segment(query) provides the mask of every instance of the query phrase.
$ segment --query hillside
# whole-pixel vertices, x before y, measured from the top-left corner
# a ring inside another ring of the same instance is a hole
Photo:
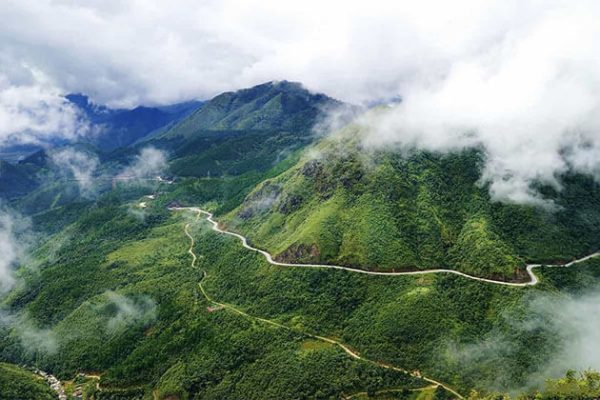
[[[29,371],[20,368],[14,365],[0,362],[0,400],[55,400],[58,396],[43,379]]]
[[[523,265],[531,260],[551,261],[568,259],[597,250],[600,189],[589,176],[564,175],[564,192],[541,189],[561,207],[556,211],[491,202],[487,188],[478,184],[484,155],[477,149],[448,154],[413,151],[374,150],[362,146],[362,127],[353,124],[328,137],[314,137],[308,129],[284,133],[277,130],[223,130],[216,128],[167,139],[155,138],[99,157],[102,172],[116,171],[141,147],[150,144],[169,149],[171,172],[189,168],[190,174],[177,174],[174,184],[97,183],[102,187],[94,197],[82,198],[73,182],[64,182],[52,174],[52,150],[38,153],[12,166],[30,168],[46,177],[36,189],[10,203],[29,215],[37,233],[30,256],[16,274],[19,284],[0,300],[0,310],[12,323],[0,325],[0,360],[39,367],[63,380],[84,379],[87,399],[303,399],[372,398],[445,399],[477,389],[484,398],[488,392],[527,391],[566,371],[546,371],[571,340],[548,312],[532,307],[539,301],[557,305],[586,295],[598,285],[600,260],[592,259],[571,268],[538,268],[539,285],[523,288],[498,285],[446,274],[375,276],[340,270],[279,267],[269,264],[262,255],[244,248],[237,238],[215,232],[205,220],[189,211],[168,209],[174,205],[200,206],[215,212],[224,226],[248,236],[253,245],[270,250],[278,260],[342,264],[365,269],[392,271],[445,267],[500,280],[523,280]],[[470,350],[483,348],[474,357]]]
[[[224,220],[230,228],[244,233],[259,247],[267,249],[281,261],[326,263],[386,271],[441,268],[453,268],[472,275],[518,281],[526,277],[523,267],[526,262],[551,262],[570,259],[596,251],[600,240],[600,186],[589,177],[565,175],[561,178],[565,189],[559,193],[541,188],[560,208],[556,211],[530,206],[492,202],[487,187],[478,184],[484,156],[479,150],[465,150],[459,153],[441,154],[419,151],[401,152],[366,149],[361,143],[362,127],[351,125],[305,152],[298,163],[282,174],[259,184],[236,211],[226,216]]]
[[[313,139],[312,128],[326,116],[325,112],[344,105],[322,94],[313,94],[297,83],[283,81],[266,83],[247,89],[224,93],[208,101],[194,113],[163,133],[154,136],[143,143],[168,150],[173,160],[171,166],[172,171],[177,175],[202,177],[244,174],[249,171],[259,171],[264,172],[295,151],[309,144]]]

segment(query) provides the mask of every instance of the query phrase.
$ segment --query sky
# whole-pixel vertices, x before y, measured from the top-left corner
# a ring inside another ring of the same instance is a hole
[[[384,1],[277,1],[207,0],[203,1],[119,0],[4,0],[0,5],[3,23],[0,27],[0,141],[38,142],[52,133],[71,138],[87,134],[88,127],[61,95],[69,92],[87,93],[95,102],[115,107],[162,104],[193,99],[207,99],[223,91],[239,89],[267,81],[284,79],[302,82],[309,89],[357,104],[400,97],[404,100],[384,120],[370,123],[374,128],[367,142],[374,146],[396,145],[447,151],[481,145],[489,153],[481,183],[491,183],[490,193],[498,200],[546,204],[530,185],[535,179],[560,189],[559,175],[569,169],[600,176],[598,121],[600,102],[600,2],[573,0]]]

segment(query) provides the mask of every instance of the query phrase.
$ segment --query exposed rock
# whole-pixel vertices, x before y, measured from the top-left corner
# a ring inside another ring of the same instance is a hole
[[[275,257],[276,261],[291,263],[307,263],[311,262],[316,263],[320,261],[320,252],[318,246],[315,244],[309,245],[301,244],[293,245],[287,248],[286,250]]]
[[[288,214],[298,209],[302,203],[303,199],[300,195],[290,194],[284,194],[280,202],[278,209],[282,214]]]
[[[309,177],[313,178],[318,176],[322,174],[323,170],[323,164],[320,160],[314,159],[305,163],[302,168],[302,173],[305,177]]]

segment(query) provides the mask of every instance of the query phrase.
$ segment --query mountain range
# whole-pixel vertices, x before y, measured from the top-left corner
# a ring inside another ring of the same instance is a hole
[[[351,117],[361,112],[374,113],[304,89],[300,83],[277,81],[219,95],[207,101],[119,111],[91,103],[84,95],[66,96],[102,134],[78,143],[60,143],[0,164],[0,195],[10,207],[30,221],[31,233],[15,233],[17,243],[29,244],[32,253],[12,274],[17,284],[0,299],[0,316],[11,323],[0,324],[0,360],[42,369],[59,377],[71,399],[79,391],[84,399],[253,399],[400,398],[404,399],[491,398],[510,391],[526,398],[555,398],[556,393],[600,380],[592,373],[543,386],[543,381],[567,372],[558,367],[576,332],[562,329],[570,322],[565,304],[585,296],[600,278],[598,258],[589,258],[572,268],[539,267],[539,285],[509,286],[528,282],[527,263],[560,264],[597,252],[600,239],[600,185],[589,176],[567,172],[559,176],[563,191],[540,185],[540,193],[557,207],[496,202],[480,179],[486,153],[477,147],[442,154],[418,149],[370,148],[363,143],[368,127]],[[6,363],[0,366],[33,392],[49,395],[31,373]],[[149,177],[135,171],[149,148],[159,161],[161,171]],[[450,273],[394,274],[440,269],[457,271],[480,280]],[[205,219],[210,211],[214,218],[213,230]],[[344,116],[333,125],[329,118],[332,114]],[[393,274],[368,275],[361,271]]]

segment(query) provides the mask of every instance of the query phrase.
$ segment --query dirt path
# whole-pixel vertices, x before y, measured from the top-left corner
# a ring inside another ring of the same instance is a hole
[[[198,284],[200,290],[207,301],[215,306],[229,310],[246,318],[307,336],[339,347],[352,358],[372,364],[382,368],[388,369],[403,373],[426,381],[436,386],[440,386],[460,399],[464,399],[458,392],[446,385],[429,377],[422,376],[417,372],[411,371],[385,363],[365,358],[345,344],[337,340],[296,329],[269,319],[251,315],[232,305],[219,302],[210,297],[202,285],[202,281],[208,276],[204,271],[202,279]],[[192,268],[196,267],[197,257],[193,250],[195,242],[193,237],[189,231],[190,225],[188,222],[184,227],[184,231],[190,240],[190,246],[188,253],[192,256],[192,260],[191,264]],[[202,214],[199,212],[196,219]]]
[[[247,238],[239,234],[219,228],[218,222],[213,219],[213,214],[197,207],[173,207],[169,210],[176,211],[192,211],[197,213],[197,219],[203,214],[212,225],[212,229],[217,232],[238,238],[242,243],[243,247],[263,255],[269,263],[276,266],[331,269],[335,269],[370,275],[394,276],[411,275],[419,275],[441,273],[446,273],[458,275],[473,280],[489,283],[515,287],[535,286],[539,281],[533,270],[542,266],[542,264],[528,264],[525,269],[530,278],[530,282],[519,283],[502,281],[478,277],[454,270],[448,269],[433,269],[417,271],[399,272],[390,272],[370,271],[356,268],[333,265],[317,264],[285,263],[274,260],[271,254],[263,250],[253,247],[248,244]],[[588,260],[595,257],[600,256],[600,251],[565,264],[545,265],[553,268],[568,267]],[[190,236],[187,231],[186,235]]]
[[[274,260],[270,253],[249,245],[245,236],[219,228],[218,222],[213,219],[213,214],[197,207],[171,207],[171,211],[191,211],[197,213],[196,222],[203,214],[212,225],[212,229],[217,232],[238,238],[242,243],[243,247],[263,255],[270,264],[278,266],[313,268],[325,268],[343,270],[370,275],[396,276],[401,275],[419,275],[437,273],[452,273],[470,279],[483,282],[516,287],[534,286],[540,282],[532,270],[543,265],[541,264],[527,264],[526,270],[530,278],[530,282],[520,283],[507,282],[477,277],[453,270],[445,269],[435,269],[419,271],[401,272],[386,272],[370,271],[354,268],[334,265],[312,264],[296,264],[279,262]],[[218,307],[227,309],[244,317],[310,337],[339,347],[352,358],[376,365],[380,367],[411,375],[431,383],[433,387],[440,386],[460,399],[464,398],[457,391],[439,381],[422,375],[418,372],[412,371],[379,361],[375,361],[364,357],[340,341],[293,328],[275,321],[251,315],[230,304],[218,302],[210,297],[202,285],[202,281],[198,285],[200,290],[207,301]],[[189,233],[190,223],[184,225],[184,232],[190,240],[190,247],[188,251],[192,258],[191,266],[196,268],[197,257],[193,250],[195,243],[193,236]],[[569,267],[600,255],[600,251],[562,265],[547,265],[547,267]],[[208,276],[205,271],[202,280]],[[351,396],[357,396],[363,393],[358,393]],[[397,389],[388,389],[392,391]]]
[[[377,366],[383,368],[388,369],[407,374],[426,381],[436,386],[440,386],[460,399],[464,399],[458,392],[446,385],[436,380],[420,375],[420,373],[411,371],[382,362],[369,359],[362,356],[358,352],[353,350],[343,343],[337,340],[330,338],[299,330],[295,328],[267,319],[251,315],[230,304],[218,302],[210,297],[202,285],[202,281],[197,284],[201,292],[207,301],[215,305],[231,311],[247,318],[290,331],[304,335],[339,347],[351,357]],[[205,271],[202,280],[206,279],[207,275]]]

